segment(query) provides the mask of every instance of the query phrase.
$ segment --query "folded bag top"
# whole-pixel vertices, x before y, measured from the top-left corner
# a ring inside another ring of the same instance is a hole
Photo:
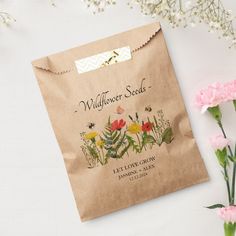
[[[208,175],[196,144],[171,62],[159,22],[145,26],[104,39],[36,60],[32,63],[49,115],[54,131],[62,152],[69,178],[80,215],[82,221],[89,220],[112,212],[208,180]],[[99,68],[101,58],[112,53]],[[86,58],[86,62],[78,64],[85,73],[80,73],[77,63]]]
[[[57,74],[61,74],[70,72],[76,70],[74,61],[103,52],[112,50],[113,49],[120,48],[124,46],[130,46],[132,52],[139,50],[143,47],[151,40],[155,37],[161,28],[159,23],[154,23],[146,26],[126,32],[101,40],[96,41],[83,46],[78,47],[40,59],[36,60],[32,63],[35,68],[42,69]]]

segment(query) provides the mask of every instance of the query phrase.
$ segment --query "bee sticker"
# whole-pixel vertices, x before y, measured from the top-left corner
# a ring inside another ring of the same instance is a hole
[[[87,126],[89,129],[93,129],[95,127],[95,123],[89,122]]]
[[[152,111],[152,109],[150,105],[146,107],[145,106],[145,111],[150,112]]]

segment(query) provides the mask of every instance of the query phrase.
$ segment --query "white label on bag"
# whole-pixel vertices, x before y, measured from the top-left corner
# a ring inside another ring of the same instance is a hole
[[[119,48],[109,51],[105,52],[88,57],[75,61],[76,66],[79,74],[85,73],[94,70],[99,69],[99,68],[111,65],[129,60],[132,58],[131,53],[130,47],[128,46],[126,47]]]

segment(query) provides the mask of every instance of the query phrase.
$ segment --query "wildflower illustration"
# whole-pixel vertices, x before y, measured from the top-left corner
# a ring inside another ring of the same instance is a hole
[[[170,144],[174,138],[172,129],[169,121],[164,119],[164,115],[162,109],[152,116],[151,116],[150,112],[144,121],[144,119],[140,120],[138,113],[135,113],[133,118],[130,114],[128,122],[122,118],[111,121],[111,118],[109,117],[103,131],[99,132],[94,131],[86,133],[85,131],[80,134],[83,142],[81,148],[88,163],[88,167],[91,168],[95,167],[99,165],[106,165],[110,159],[121,159],[125,156],[129,156],[129,152],[141,153],[146,150],[151,149],[155,146],[161,146],[163,143]]]

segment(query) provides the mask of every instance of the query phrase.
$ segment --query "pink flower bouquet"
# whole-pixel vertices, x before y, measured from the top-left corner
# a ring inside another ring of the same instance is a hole
[[[236,217],[235,194],[236,166],[236,144],[233,152],[232,146],[231,148],[232,143],[227,137],[222,121],[222,113],[220,107],[223,103],[228,102],[232,102],[233,106],[236,112],[236,80],[223,84],[217,83],[210,85],[205,89],[200,90],[197,94],[195,102],[197,107],[204,113],[208,111],[216,121],[222,133],[212,137],[211,136],[210,141],[211,145],[214,150],[219,164],[223,171],[224,179],[226,183],[226,187],[228,196],[228,206],[221,204],[215,204],[207,208],[212,209],[218,208],[218,214],[220,218],[224,220],[224,226],[225,236],[234,236],[236,231]],[[231,166],[233,166],[232,176],[229,175]]]

